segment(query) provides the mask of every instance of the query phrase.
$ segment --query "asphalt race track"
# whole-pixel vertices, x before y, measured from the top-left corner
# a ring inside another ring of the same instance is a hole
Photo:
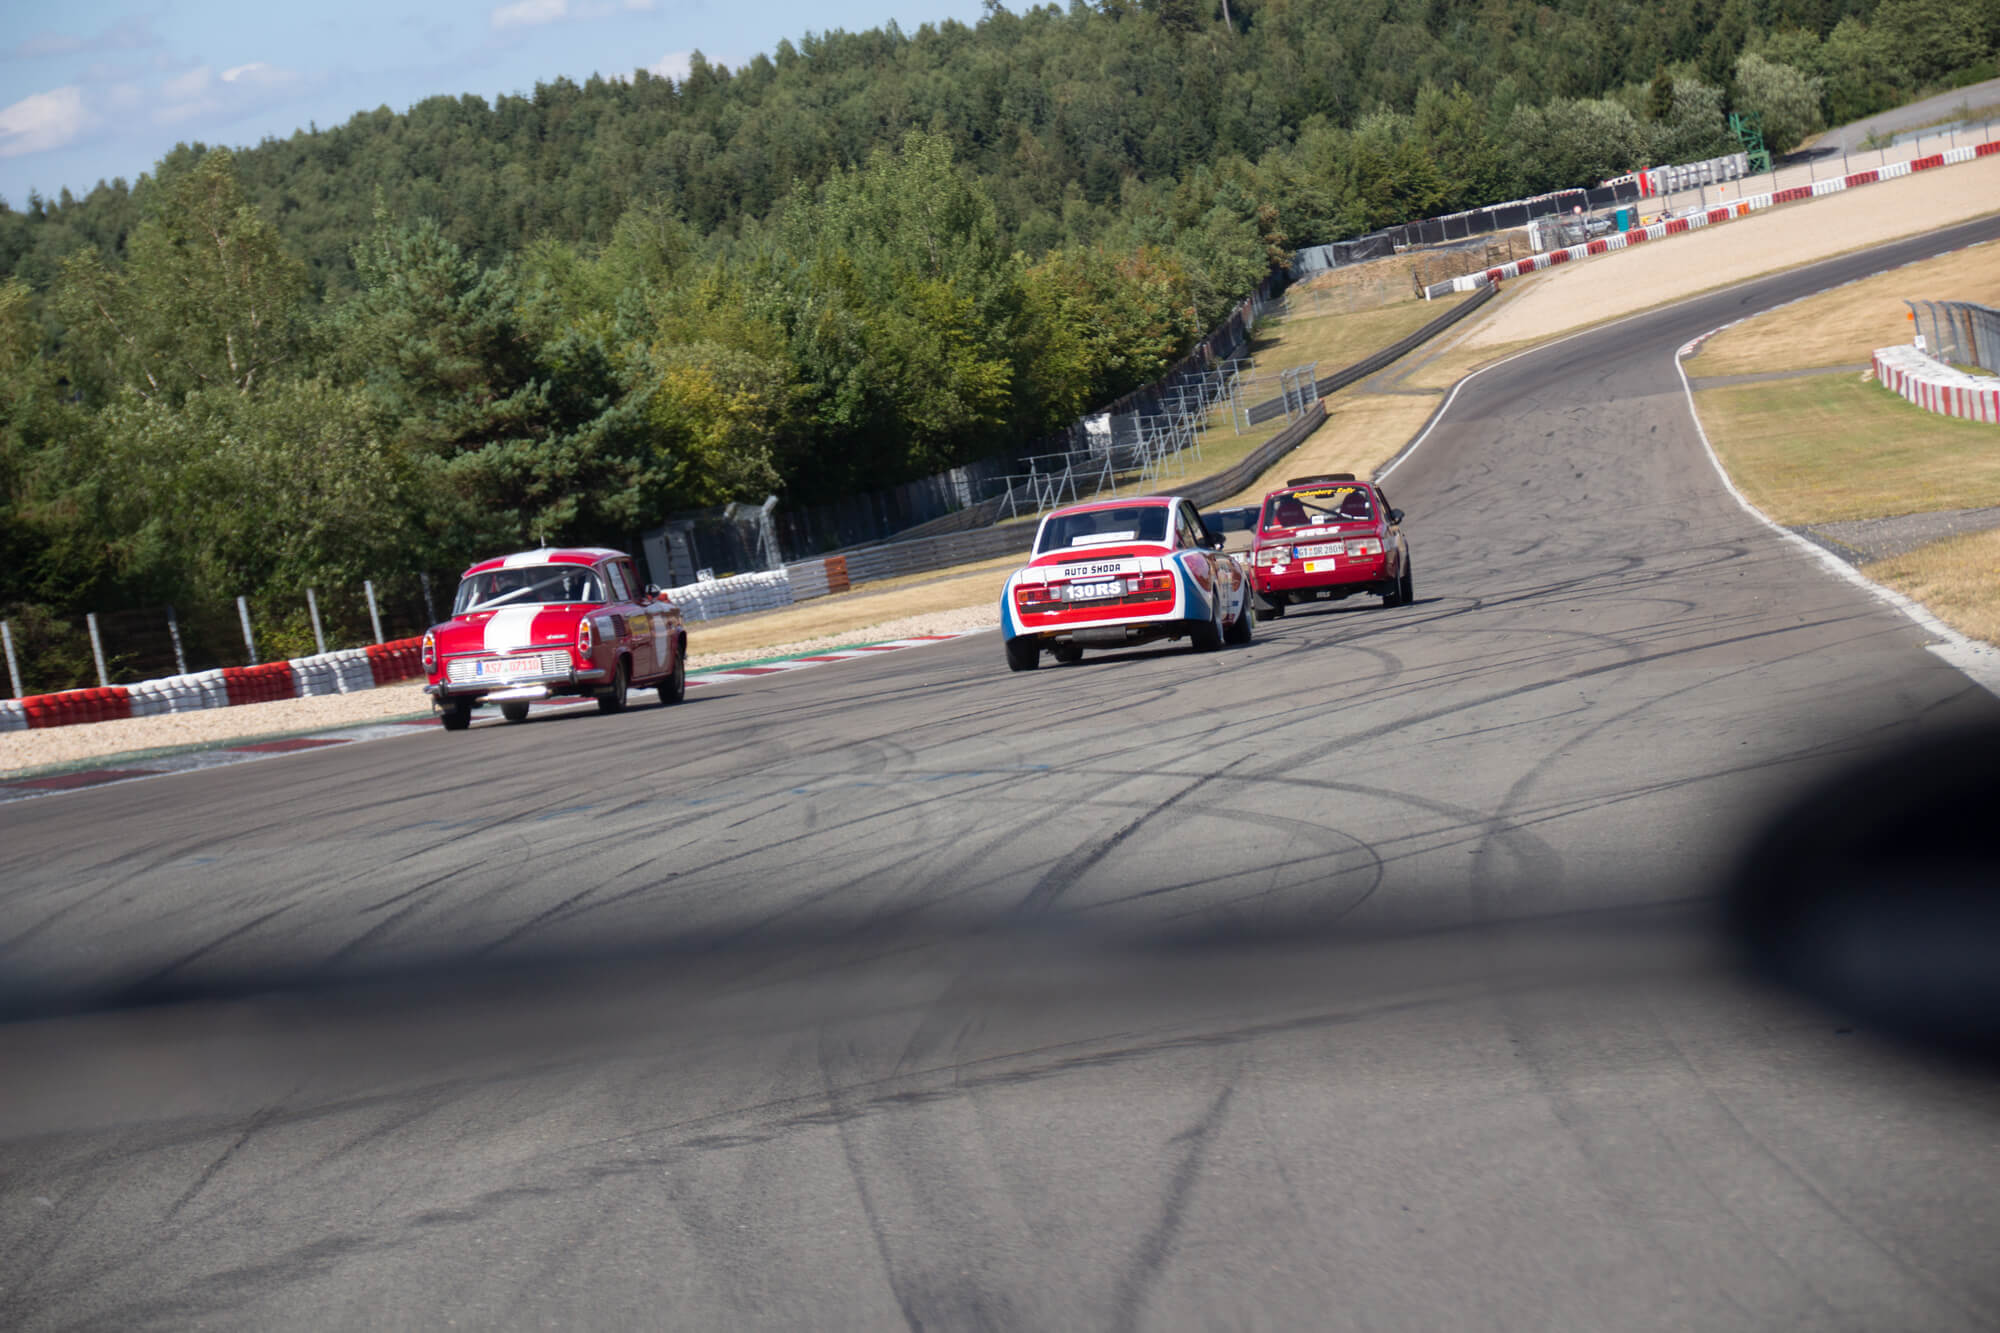
[[[1010,676],[994,635],[695,694],[686,705],[427,734],[0,806],[0,1204],[0,1325],[15,1329],[176,1327],[1455,1328],[1970,1328],[2000,1325],[1996,1081],[1737,978],[1704,901],[1747,832],[1785,792],[1884,740],[1996,719],[2000,703],[1930,653],[1912,623],[1797,553],[1733,504],[1701,451],[1672,362],[1677,345],[1730,319],[1891,264],[2000,234],[1992,219],[1700,299],[1554,345],[1478,376],[1385,485],[1409,519],[1419,604],[1387,611],[1365,598],[1262,625],[1252,646],[1199,657],[1175,646]]]

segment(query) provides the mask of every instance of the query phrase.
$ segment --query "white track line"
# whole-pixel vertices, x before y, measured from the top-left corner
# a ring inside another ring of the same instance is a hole
[[[1770,519],[1743,496],[1724,468],[1699,419],[1683,360],[1710,337],[1743,321],[1879,275],[1992,242],[1982,241],[1951,248],[1824,287],[1737,318],[1704,333],[1675,349],[1672,354],[1693,425],[1711,464],[1726,490],[1746,513],[1834,574],[1902,613],[1940,642],[1925,647],[1979,685],[2000,697],[2000,650],[1964,635],[1936,617],[1920,603],[1873,580],[1832,553]],[[1446,416],[1461,388],[1485,372],[1574,339],[1602,332],[1623,323],[1716,295],[1708,291],[1563,336],[1516,353],[1476,370],[1457,381],[1423,430],[1374,477],[1379,481],[1410,457]]]
[[[2000,650],[1966,636],[1942,621],[1917,601],[1874,580],[1829,551],[1771,519],[1745,497],[1725,470],[1700,420],[1683,360],[1725,324],[1674,350],[1674,366],[1681,381],[1691,419],[1712,467],[1729,494],[1748,515],[1839,577],[1907,616],[1927,633],[1943,641],[1925,647],[1990,692],[2000,697]]]

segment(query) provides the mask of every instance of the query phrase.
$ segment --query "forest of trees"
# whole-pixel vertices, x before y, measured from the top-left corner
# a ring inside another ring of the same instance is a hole
[[[994,3],[980,24],[806,36],[734,71],[695,58],[688,78],[557,79],[520,98],[439,97],[234,152],[184,144],[139,179],[0,212],[0,614],[46,621],[90,609],[288,589],[429,568],[543,538],[623,541],[669,512],[770,492],[807,504],[1014,448],[1154,376],[1294,249],[1408,220],[1730,149],[1725,112],[1757,110],[1775,150],[1923,91],[1994,74],[2000,0],[1228,0],[1083,0],[1013,13]]]

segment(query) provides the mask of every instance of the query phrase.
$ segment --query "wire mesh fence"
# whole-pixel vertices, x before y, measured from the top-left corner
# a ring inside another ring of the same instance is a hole
[[[286,595],[263,595],[223,601],[193,601],[56,616],[36,607],[12,607],[0,616],[0,638],[5,638],[8,696],[17,697],[101,685],[119,685],[206,670],[282,660],[417,636],[448,611],[456,577],[421,574],[366,581],[358,586],[317,588]]]
[[[1934,358],[1954,365],[1976,367],[2000,374],[2000,311],[1977,303],[1957,301],[1905,300],[1910,308],[1921,348]]]

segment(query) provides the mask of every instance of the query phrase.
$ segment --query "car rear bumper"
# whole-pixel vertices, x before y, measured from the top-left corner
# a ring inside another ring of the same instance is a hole
[[[594,689],[609,680],[609,673],[601,669],[585,669],[500,680],[472,682],[432,682],[424,685],[424,692],[439,700],[464,698],[492,700],[536,699]]]
[[[1386,557],[1355,561],[1335,570],[1307,572],[1293,568],[1282,574],[1273,573],[1268,567],[1253,568],[1252,583],[1255,593],[1264,597],[1296,595],[1311,596],[1323,591],[1335,591],[1343,595],[1389,586],[1394,583]]]

